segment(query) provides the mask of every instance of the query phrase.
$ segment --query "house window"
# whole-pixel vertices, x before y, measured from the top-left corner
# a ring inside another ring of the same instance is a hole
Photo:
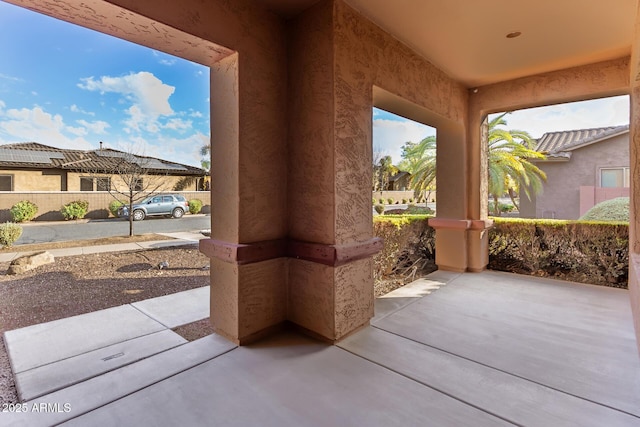
[[[81,177],[80,180],[80,191],[94,191],[93,184],[93,178],[87,177]]]
[[[0,191],[13,191],[13,175],[0,175]]]
[[[601,187],[610,188],[625,187],[629,187],[630,171],[629,167],[621,167],[619,168],[604,168],[600,170],[601,174],[600,178],[601,178],[600,185]]]
[[[111,189],[111,182],[109,177],[104,177],[106,178],[97,178],[96,181],[96,191],[110,191]]]
[[[143,179],[141,178],[135,179],[133,191],[143,191]]]

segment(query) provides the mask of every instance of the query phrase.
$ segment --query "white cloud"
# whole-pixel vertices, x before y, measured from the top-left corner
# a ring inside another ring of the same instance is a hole
[[[162,59],[158,61],[160,62],[159,63],[163,65],[170,66],[174,65],[176,62],[176,60],[174,59]]]
[[[617,97],[548,106],[516,111],[506,116],[507,128],[527,131],[535,138],[540,138],[544,133],[549,132],[594,128],[627,124],[629,123],[629,99],[627,95]]]
[[[145,130],[151,132],[157,132],[160,128],[157,121],[160,116],[165,116],[174,114],[169,102],[169,97],[175,92],[175,87],[166,84],[149,72],[140,72],[121,77],[102,76],[98,79],[91,77],[81,79],[82,83],[77,84],[80,88],[91,91],[98,91],[103,94],[109,92],[121,94],[131,106],[126,111],[131,118],[124,123],[131,128],[126,132]]]
[[[88,132],[86,128],[82,127],[78,127],[66,126],[66,131],[72,134],[79,136],[86,136]]]
[[[24,82],[24,80],[20,78],[0,73],[0,79],[10,80],[13,81],[20,82]]]
[[[138,155],[154,157],[178,163],[200,167],[200,163],[201,157],[199,153],[200,149],[203,145],[208,144],[210,139],[208,135],[198,132],[183,138],[172,138],[161,134],[151,140],[138,136],[125,140],[118,140],[109,143],[109,147]]]
[[[203,114],[199,111],[192,111],[190,114],[191,117],[198,118],[202,118],[203,116]]]
[[[192,128],[192,121],[190,120],[184,120],[176,118],[169,120],[166,124],[162,126],[163,128],[168,129],[179,131],[182,131],[187,130]]]
[[[75,113],[79,113],[92,116],[96,116],[94,112],[86,111],[82,109],[75,104],[73,104],[69,107],[70,111],[71,111]]]
[[[98,120],[99,121],[88,122],[84,120],[77,120],[76,122],[81,125],[85,128],[90,132],[96,134],[106,134],[106,128],[111,127],[107,122]]]
[[[389,154],[392,158],[395,165],[401,161],[402,146],[407,142],[418,142],[430,135],[435,135],[435,129],[419,123],[407,120],[373,119],[373,149],[374,153],[379,153],[384,156]]]
[[[0,110],[0,143],[30,142],[31,141],[62,148],[90,149],[92,145],[82,137],[87,132],[82,128],[69,126],[64,123],[62,116],[57,114],[53,115],[37,106],[31,109],[24,108],[16,109]]]

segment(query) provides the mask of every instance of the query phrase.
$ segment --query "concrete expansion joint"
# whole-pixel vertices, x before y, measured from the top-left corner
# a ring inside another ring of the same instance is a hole
[[[199,243],[199,251],[211,258],[216,258],[226,262],[241,265],[248,264],[286,257],[305,260],[330,266],[336,267],[373,256],[383,248],[383,240],[376,237],[363,242],[358,242],[336,245],[306,242],[288,238],[243,244],[239,243],[232,243],[214,239],[202,239]]]

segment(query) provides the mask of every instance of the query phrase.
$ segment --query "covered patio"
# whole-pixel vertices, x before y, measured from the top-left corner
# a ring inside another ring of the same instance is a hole
[[[201,241],[200,250],[211,258],[210,319],[217,334],[168,351],[40,399],[44,402],[71,402],[73,413],[29,414],[30,420],[70,420],[71,425],[505,425],[639,425],[640,377],[637,340],[640,335],[640,234],[640,174],[638,154],[640,145],[640,30],[637,0],[615,2],[551,1],[327,0],[185,0],[180,2],[145,0],[9,0],[21,6],[204,64],[211,69],[211,99],[212,211],[211,239]],[[487,232],[492,223],[487,214],[487,117],[490,113],[615,95],[630,96],[631,209],[629,291],[553,282],[483,271],[488,261]],[[440,271],[429,280],[447,284],[426,298],[373,302],[372,257],[383,244],[373,236],[371,200],[372,154],[372,110],[375,106],[437,128],[438,216],[429,222],[436,230],[436,261]]]
[[[376,301],[377,315],[367,327],[342,340],[337,346],[327,345],[288,330],[252,345],[237,347],[214,335],[206,337],[31,401],[27,405],[68,403],[69,412],[2,415],[9,425],[51,425],[65,421],[78,426],[167,425],[196,426],[202,425],[417,426],[515,425],[544,426],[640,426],[640,362],[637,358],[627,291],[495,272],[465,273],[436,272]]]

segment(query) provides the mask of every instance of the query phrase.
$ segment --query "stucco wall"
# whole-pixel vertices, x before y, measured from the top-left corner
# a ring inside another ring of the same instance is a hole
[[[13,191],[31,191],[35,190],[46,191],[60,191],[65,180],[65,175],[61,172],[53,175],[50,171],[45,172],[38,170],[28,171],[30,170],[4,170],[0,169],[0,175],[12,175],[13,179]]]
[[[525,195],[521,194],[521,217],[536,218],[579,219],[580,215],[580,186],[600,186],[600,169],[610,167],[629,167],[629,137],[627,133],[593,144],[572,151],[572,158],[567,162],[537,162],[537,165],[547,174],[547,180],[542,194],[533,197],[531,202],[527,201]]]
[[[376,105],[409,117],[428,118],[432,126],[457,124],[464,135],[464,120],[466,116],[466,90],[431,64],[363,17],[340,0],[321,2],[291,22],[289,73],[290,126],[289,197],[289,234],[294,239],[339,247],[361,244],[373,238],[371,201],[372,127],[372,111],[376,88],[384,92]],[[289,319],[302,326],[331,339],[336,339],[367,322],[373,313],[372,271],[371,258],[337,267],[318,265],[292,258],[289,262]],[[458,173],[448,182],[464,188],[464,164],[461,160]],[[453,139],[450,144],[460,153],[465,141]],[[439,140],[439,146],[447,147],[446,128]],[[395,101],[408,111],[397,111]],[[446,186],[447,181],[438,179],[438,185]]]

